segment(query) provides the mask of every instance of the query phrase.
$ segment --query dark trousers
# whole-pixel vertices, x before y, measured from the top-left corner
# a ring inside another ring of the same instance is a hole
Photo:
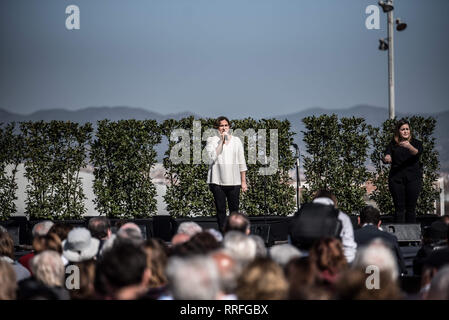
[[[422,180],[418,178],[418,179],[409,180],[405,178],[389,179],[389,186],[390,192],[392,196],[395,208],[395,221],[398,223],[416,223],[416,213],[415,211],[418,198],[422,188]]]
[[[230,186],[223,186],[215,184],[209,184],[209,187],[213,194],[217,213],[217,220],[219,229],[222,233],[225,223],[226,219],[226,198],[228,203],[229,212],[238,211],[239,209],[239,203],[240,185]]]

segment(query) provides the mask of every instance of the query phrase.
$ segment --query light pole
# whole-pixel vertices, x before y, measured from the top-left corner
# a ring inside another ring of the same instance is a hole
[[[387,2],[379,1],[379,6],[381,6],[384,13],[387,13],[388,25],[388,36],[387,40],[381,39],[380,42],[379,49],[384,51],[388,49],[388,72],[389,94],[389,118],[394,120],[395,116],[395,95],[394,72],[394,23],[393,10],[394,12],[393,0],[388,0]],[[401,22],[397,18],[397,30],[402,31],[406,28],[406,24]]]

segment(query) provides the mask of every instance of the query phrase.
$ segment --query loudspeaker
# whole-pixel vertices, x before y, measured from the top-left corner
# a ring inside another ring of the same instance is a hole
[[[269,242],[270,230],[270,225],[268,224],[251,224],[250,227],[250,234],[260,236],[264,241],[267,246]]]
[[[384,224],[380,227],[385,231],[390,233],[396,236],[399,242],[421,242],[421,224],[408,224],[392,223],[390,224]]]

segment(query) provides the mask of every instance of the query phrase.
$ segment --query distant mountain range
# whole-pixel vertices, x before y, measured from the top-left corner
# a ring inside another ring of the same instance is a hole
[[[167,119],[181,119],[185,117],[193,116],[199,119],[199,115],[189,112],[185,112],[170,114],[163,114],[142,109],[123,106],[115,107],[91,107],[72,111],[61,109],[55,109],[41,110],[28,115],[21,115],[0,109],[0,122],[6,123],[10,122],[33,121],[48,121],[55,120],[72,121],[82,123],[90,122],[95,125],[97,120],[108,119],[112,121],[117,121],[123,119],[135,119],[139,120],[152,119],[161,122]],[[322,114],[335,114],[339,117],[363,117],[367,123],[376,126],[382,124],[388,117],[388,109],[384,108],[365,105],[359,105],[351,108],[343,109],[331,109],[313,108],[303,111],[291,114],[279,115],[272,117],[278,119],[288,119],[291,123],[292,131],[296,132],[295,142],[304,151],[304,145],[302,141],[302,131],[304,131],[303,118],[312,115],[318,116]],[[440,155],[441,171],[449,171],[449,110],[444,112],[434,113],[405,114],[399,113],[395,114],[398,118],[415,115],[428,116],[434,116],[437,120],[437,124],[435,132],[436,142],[437,149]],[[160,162],[167,147],[167,141],[165,139],[157,148]],[[258,118],[255,114],[252,118]]]

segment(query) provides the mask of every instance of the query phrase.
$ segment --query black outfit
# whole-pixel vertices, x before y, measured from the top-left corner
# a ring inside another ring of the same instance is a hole
[[[379,230],[376,225],[368,224],[354,231],[354,239],[358,246],[359,247],[369,244],[373,239],[380,238],[389,246],[396,256],[397,261],[399,270],[401,274],[406,274],[407,272],[404,259],[401,250],[400,250],[397,238],[393,235],[387,232]]]
[[[417,201],[422,188],[422,165],[419,160],[423,150],[422,142],[416,139],[412,138],[410,144],[419,151],[415,156],[407,148],[400,146],[393,140],[387,147],[385,154],[391,156],[392,160],[389,176],[389,187],[393,200],[395,208],[396,223],[416,223],[416,214],[415,210]]]
[[[219,185],[215,184],[209,184],[209,187],[212,192],[214,197],[217,214],[217,218],[219,230],[223,231],[226,219],[226,200],[227,198],[229,212],[238,211],[239,209],[239,205],[240,185],[228,186]]]

